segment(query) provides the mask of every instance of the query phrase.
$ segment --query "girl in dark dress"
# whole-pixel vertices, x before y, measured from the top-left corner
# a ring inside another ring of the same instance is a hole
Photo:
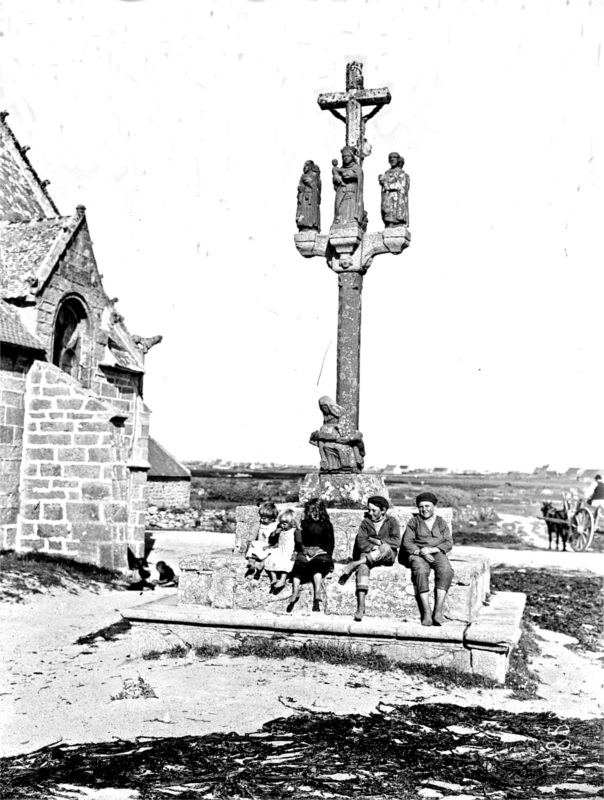
[[[323,578],[334,570],[334,566],[332,557],[335,543],[333,527],[322,500],[315,498],[306,502],[300,529],[296,531],[295,540],[294,566],[291,574],[293,591],[287,609],[288,613],[292,611],[299,598],[301,582],[313,582],[313,611],[320,612],[320,603],[319,599]]]

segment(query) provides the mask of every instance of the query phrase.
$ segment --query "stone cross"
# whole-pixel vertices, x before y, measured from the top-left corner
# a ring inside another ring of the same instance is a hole
[[[330,268],[338,274],[339,298],[337,348],[337,372],[336,401],[343,409],[347,424],[358,430],[360,390],[361,303],[363,277],[375,256],[383,253],[400,254],[410,243],[410,235],[407,224],[391,224],[379,233],[366,233],[367,221],[362,200],[363,186],[362,171],[356,161],[349,173],[357,171],[356,184],[360,211],[353,220],[349,212],[343,219],[336,214],[328,235],[314,229],[301,229],[294,237],[297,250],[306,258],[317,256],[325,257]],[[364,158],[372,152],[365,139],[365,123],[392,99],[388,88],[366,90],[363,84],[362,64],[353,61],[346,66],[346,92],[319,94],[318,103],[322,110],[327,110],[346,123],[346,149],[351,148],[361,165]],[[338,169],[334,160],[334,173],[343,175],[345,164]],[[367,106],[374,107],[365,117],[362,111]],[[345,116],[338,110],[345,109]],[[336,191],[336,206],[339,199]]]
[[[346,123],[346,145],[355,149],[361,160],[371,153],[364,136],[366,121],[373,117],[382,107],[391,102],[391,96],[388,88],[368,90],[364,88],[362,65],[358,62],[351,62],[347,65],[346,74],[346,91],[320,94],[318,98],[318,104],[322,110],[328,110],[335,116]],[[373,110],[364,118],[362,114],[362,106],[374,106]],[[347,109],[344,117],[337,109]]]

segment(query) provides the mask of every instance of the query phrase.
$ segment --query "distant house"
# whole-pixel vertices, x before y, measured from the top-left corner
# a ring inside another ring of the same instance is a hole
[[[549,464],[544,464],[546,465],[536,467],[533,472],[534,477],[535,476],[546,476],[547,472],[549,468]]]
[[[603,474],[603,469],[582,469],[579,476],[582,479],[589,479],[593,480],[597,474]]]
[[[408,465],[388,465],[384,468],[383,473],[392,474],[398,475],[409,471]]]
[[[148,459],[150,468],[147,474],[148,504],[163,508],[188,508],[190,504],[191,478],[191,473],[185,466],[154,439],[150,436],[149,441]]]
[[[450,471],[449,468],[445,467],[436,467],[433,469],[433,473],[444,474],[448,473]]]
[[[581,471],[580,468],[576,467],[570,467],[565,473],[565,477],[569,478],[570,479],[576,479],[578,478]]]

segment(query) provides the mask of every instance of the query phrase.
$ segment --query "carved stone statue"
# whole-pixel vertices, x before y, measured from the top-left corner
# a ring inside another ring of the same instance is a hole
[[[352,224],[357,223],[362,226],[366,224],[363,202],[363,171],[355,156],[353,149],[345,146],[342,150],[342,166],[338,167],[336,162],[332,169],[333,184],[336,191],[334,214],[334,224]]]
[[[306,230],[315,230],[320,231],[320,215],[321,187],[320,168],[311,159],[304,163],[303,172],[298,183],[297,200],[296,223],[299,231]]]
[[[343,417],[343,408],[327,396],[322,396],[319,400],[319,406],[324,418],[323,425],[311,434],[310,443],[318,447],[320,454],[320,473],[349,472],[361,472],[364,465],[365,450],[362,433],[352,428]]]
[[[385,227],[408,226],[409,222],[408,196],[410,181],[409,177],[403,169],[404,159],[396,152],[391,152],[388,158],[391,167],[377,179],[382,187],[381,196],[381,214]]]

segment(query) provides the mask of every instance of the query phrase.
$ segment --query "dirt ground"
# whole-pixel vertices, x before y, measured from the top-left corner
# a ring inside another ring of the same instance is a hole
[[[25,602],[0,605],[0,621],[4,638],[1,687],[0,757],[24,753],[58,741],[74,743],[130,739],[140,736],[184,736],[223,731],[252,732],[269,720],[307,709],[347,714],[372,712],[379,703],[452,703],[462,706],[475,705],[512,712],[545,711],[562,716],[587,719],[602,716],[604,700],[602,689],[604,653],[576,652],[566,646],[574,641],[568,636],[538,629],[541,651],[530,664],[540,680],[537,700],[515,700],[507,688],[436,691],[428,682],[395,670],[385,674],[354,668],[289,659],[276,661],[220,656],[203,661],[192,655],[179,659],[142,660],[131,657],[128,633],[107,642],[102,636],[87,644],[76,644],[79,638],[118,622],[122,610],[177,590],[163,589],[143,593],[100,589],[96,592],[73,590],[33,596]],[[518,568],[531,567],[584,571],[604,575],[604,553],[559,553],[548,551],[545,537],[530,542],[531,550],[483,550],[493,565],[512,564]],[[177,566],[178,558],[185,553],[229,549],[233,538],[231,534],[157,533],[150,561],[162,559]],[[130,686],[149,686],[145,696],[116,699],[120,694],[133,695]]]

